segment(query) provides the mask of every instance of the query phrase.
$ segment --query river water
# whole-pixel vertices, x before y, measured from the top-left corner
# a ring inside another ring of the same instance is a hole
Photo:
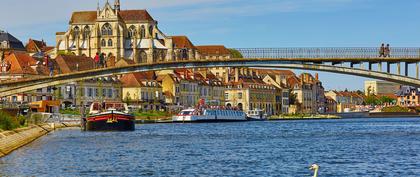
[[[228,123],[191,124],[160,124],[138,125],[135,132],[104,132],[100,133],[82,132],[78,129],[68,129],[57,131],[45,136],[5,157],[0,159],[0,176],[299,176],[311,176],[312,172],[308,168],[313,162],[321,165],[320,176],[416,176],[420,175],[420,119],[396,119],[358,119],[302,121],[252,122]]]

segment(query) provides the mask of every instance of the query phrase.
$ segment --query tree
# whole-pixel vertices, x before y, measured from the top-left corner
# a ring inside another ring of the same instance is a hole
[[[366,97],[365,102],[367,105],[376,105],[380,104],[380,101],[375,97],[377,96],[371,95],[370,95]]]
[[[243,56],[238,50],[234,49],[229,49],[230,52],[233,58],[243,58]]]
[[[387,96],[383,96],[379,98],[379,100],[382,104],[389,103],[394,103],[396,100]]]

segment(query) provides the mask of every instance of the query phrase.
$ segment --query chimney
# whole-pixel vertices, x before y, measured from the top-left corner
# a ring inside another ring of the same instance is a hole
[[[316,72],[315,77],[316,81],[319,81],[319,74],[317,73]]]

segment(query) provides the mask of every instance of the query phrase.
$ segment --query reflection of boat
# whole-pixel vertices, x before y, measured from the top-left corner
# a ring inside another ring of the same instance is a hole
[[[122,103],[116,103],[107,102],[102,104],[95,102],[90,106],[90,110],[89,115],[86,120],[86,130],[89,131],[134,131],[135,129],[134,116],[128,113],[128,109],[126,104]]]
[[[259,109],[255,109],[253,110],[249,110],[247,113],[247,119],[250,120],[267,120],[267,115],[263,110]]]
[[[243,111],[233,110],[210,109],[204,109],[201,111],[197,109],[186,109],[184,110],[183,110],[177,115],[173,117],[173,121],[176,122],[223,122],[242,121],[246,121],[246,116],[244,112]]]

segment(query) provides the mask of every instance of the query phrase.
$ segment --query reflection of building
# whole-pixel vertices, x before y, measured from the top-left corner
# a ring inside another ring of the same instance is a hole
[[[155,110],[159,111],[164,108],[164,101],[165,101],[163,96],[161,84],[156,81],[154,72],[145,72],[143,73],[137,73],[127,74],[123,76],[120,80],[122,83],[122,87],[123,101],[131,105],[134,105],[138,107],[142,110]]]
[[[400,85],[399,84],[385,81],[365,81],[364,87],[366,96],[371,95],[387,95],[394,94],[400,89]]]
[[[95,11],[88,11],[74,12],[69,22],[70,26],[68,32],[59,32],[56,34],[57,52],[70,52],[79,55],[85,55],[90,57],[94,57],[96,53],[104,53],[108,56],[115,56],[117,60],[122,58],[131,59],[138,63],[153,62],[157,61],[172,60],[173,47],[171,38],[165,36],[158,28],[157,23],[146,10],[121,10],[119,0],[115,0],[113,8],[107,1],[102,9],[99,8]]]
[[[419,106],[420,104],[420,93],[419,89],[414,87],[408,86],[402,86],[400,90],[397,93],[397,105],[405,107],[410,107]]]

